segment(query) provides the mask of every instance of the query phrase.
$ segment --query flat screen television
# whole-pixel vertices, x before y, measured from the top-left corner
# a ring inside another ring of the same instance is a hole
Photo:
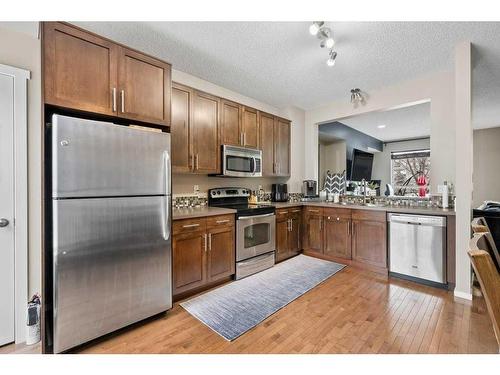
[[[363,179],[370,181],[371,179],[373,160],[373,154],[369,153],[357,149],[353,149],[353,158],[351,172],[351,181],[360,181]]]

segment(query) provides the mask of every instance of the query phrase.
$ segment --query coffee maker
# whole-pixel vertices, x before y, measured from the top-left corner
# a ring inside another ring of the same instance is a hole
[[[288,201],[288,193],[287,184],[281,184],[272,184],[272,189],[271,200],[274,202],[284,202]]]
[[[314,180],[304,180],[303,182],[303,186],[302,191],[304,195],[305,198],[317,197],[317,182]]]

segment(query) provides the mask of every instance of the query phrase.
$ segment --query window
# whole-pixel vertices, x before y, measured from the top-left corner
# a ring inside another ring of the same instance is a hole
[[[417,179],[421,176],[425,177],[426,184],[421,188],[425,188],[425,192],[428,193],[429,191],[430,153],[430,149],[423,150],[395,152],[391,152],[391,183],[394,189],[394,193],[397,195],[406,196],[418,196],[420,187],[417,183]]]

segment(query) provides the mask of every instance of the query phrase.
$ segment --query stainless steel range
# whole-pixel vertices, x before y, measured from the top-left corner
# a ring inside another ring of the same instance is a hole
[[[236,279],[240,279],[273,266],[275,262],[275,207],[268,205],[251,204],[247,202],[250,195],[250,190],[243,188],[217,188],[209,190],[208,202],[209,206],[231,208],[236,210]]]

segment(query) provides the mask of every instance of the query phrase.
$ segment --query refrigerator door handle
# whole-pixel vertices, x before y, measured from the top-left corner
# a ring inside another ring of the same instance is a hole
[[[164,171],[165,175],[165,206],[164,210],[165,214],[164,229],[164,234],[163,236],[166,241],[170,238],[170,201],[171,197],[170,174],[170,156],[168,151],[164,151],[164,159],[165,167]]]

